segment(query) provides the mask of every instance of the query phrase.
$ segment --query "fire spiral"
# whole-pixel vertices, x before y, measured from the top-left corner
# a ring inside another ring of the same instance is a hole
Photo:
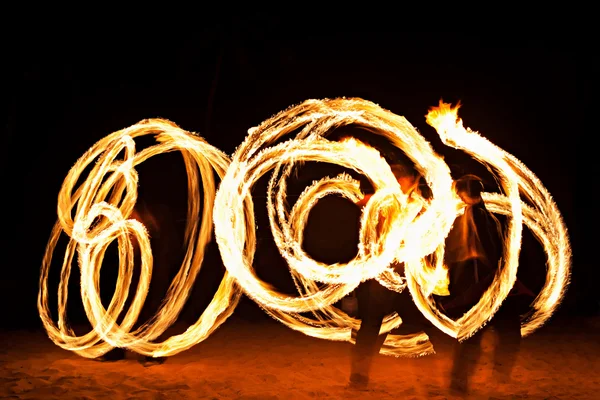
[[[309,100],[285,110],[252,129],[230,159],[200,137],[163,120],[148,120],[112,134],[98,142],[72,167],[59,193],[58,216],[42,263],[38,308],[48,335],[57,345],[92,359],[116,346],[153,356],[171,356],[205,340],[234,310],[242,290],[274,318],[293,329],[318,338],[353,342],[352,333],[361,323],[333,305],[364,281],[373,277],[393,291],[408,289],[419,310],[438,328],[461,341],[469,337],[492,317],[515,284],[524,223],[544,247],[548,259],[546,281],[522,324],[522,335],[528,335],[544,323],[556,309],[568,284],[571,252],[567,231],[558,208],[540,180],[517,159],[462,124],[455,108],[443,103],[428,112],[426,121],[436,129],[444,144],[466,152],[493,171],[503,194],[484,192],[484,200],[490,211],[508,216],[508,225],[502,265],[497,276],[478,303],[461,318],[453,321],[437,308],[431,294],[447,280],[447,269],[443,263],[444,241],[454,222],[465,206],[453,190],[449,167],[407,120],[363,99]],[[137,166],[151,156],[170,151],[182,152],[188,175],[188,216],[200,214],[200,188],[203,194],[202,219],[188,218],[186,257],[160,309],[150,321],[133,330],[148,290],[153,266],[148,236],[143,225],[130,217],[137,198]],[[285,201],[287,182],[296,164],[311,161],[334,163],[367,176],[377,191],[362,213],[358,255],[348,263],[326,264],[311,259],[303,248],[304,225],[314,205],[323,197],[336,193],[356,203],[362,196],[359,183],[347,174],[324,178],[307,187],[290,209]],[[288,264],[298,292],[295,297],[282,293],[257,277],[253,267],[256,239],[251,189],[258,179],[270,172],[267,199],[269,222],[277,247]],[[157,343],[157,338],[177,319],[201,266],[205,248],[213,227],[226,272],[215,296],[198,321],[182,333]],[[335,128],[353,124],[382,136],[409,156],[433,192],[431,198],[408,198],[401,190],[389,166],[378,151],[354,139],[335,141],[326,138]],[[81,292],[85,312],[94,328],[84,336],[76,336],[66,321],[67,283],[75,252],[81,272]],[[107,246],[116,239],[119,246],[119,278],[108,309],[102,305],[99,295],[100,268]],[[58,294],[59,316],[55,325],[48,308],[48,272],[56,244],[63,231],[70,237],[62,267]],[[425,333],[410,335],[388,335],[381,353],[396,355],[421,355],[434,351]],[[129,310],[123,311],[132,279],[133,250],[131,236],[136,238],[142,254],[142,273]],[[157,144],[136,153],[134,138],[154,134]],[[396,312],[385,319],[381,331],[389,332],[403,322]],[[375,228],[381,212],[387,215],[383,234]],[[92,162],[96,162],[86,179],[75,189],[81,174]],[[405,263],[405,276],[400,276],[390,266],[394,263]],[[222,180],[217,188],[214,173]]]

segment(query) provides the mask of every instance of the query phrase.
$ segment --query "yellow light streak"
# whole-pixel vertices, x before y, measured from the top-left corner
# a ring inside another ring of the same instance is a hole
[[[567,231],[557,207],[539,179],[517,159],[462,124],[455,107],[442,103],[427,114],[427,122],[435,128],[445,144],[469,154],[494,172],[504,194],[484,193],[484,200],[490,211],[510,217],[502,266],[489,289],[472,309],[455,322],[436,308],[433,293],[443,293],[447,285],[447,267],[443,264],[444,240],[465,205],[453,190],[449,167],[415,128],[404,118],[365,100],[343,98],[307,101],[279,113],[251,130],[231,159],[199,137],[166,120],[150,119],[116,132],[99,141],[78,160],[65,179],[58,198],[58,220],[53,228],[41,269],[38,309],[49,336],[57,345],[89,358],[99,357],[116,345],[150,356],[172,356],[204,340],[231,315],[242,291],[259,304],[269,315],[293,329],[318,338],[353,342],[352,333],[361,323],[333,305],[364,281],[373,278],[397,293],[407,288],[420,311],[438,328],[461,341],[469,337],[490,320],[515,283],[523,222],[535,234],[548,255],[547,280],[522,326],[522,335],[528,335],[544,323],[556,309],[568,284],[571,254]],[[138,176],[135,167],[150,157],[172,151],[182,152],[188,176],[188,223],[186,227],[186,255],[160,309],[153,318],[133,330],[145,299],[154,266],[146,227],[131,216],[137,199]],[[325,196],[337,193],[355,203],[363,197],[359,183],[347,174],[324,178],[309,185],[291,208],[286,203],[287,182],[296,165],[309,161],[333,163],[354,170],[370,179],[376,191],[363,210],[357,256],[348,263],[327,264],[315,261],[303,250],[304,226],[314,205]],[[287,263],[299,293],[295,297],[281,292],[257,277],[253,267],[256,244],[254,213],[251,190],[257,179],[271,172],[267,193],[269,222],[277,247]],[[212,226],[227,271],[213,299],[199,319],[183,333],[158,342],[157,338],[176,321],[202,265],[205,247],[211,236]],[[385,138],[409,156],[432,190],[432,197],[426,200],[417,193],[407,195],[402,191],[391,170],[378,151],[353,138],[333,142],[326,137],[336,128],[351,124],[361,126]],[[67,285],[75,253],[81,273],[81,292],[84,309],[94,329],[83,336],[76,336],[66,321]],[[116,239],[119,251],[119,276],[111,303],[105,310],[99,298],[100,270],[106,248]],[[62,232],[70,236],[62,267],[58,296],[58,324],[52,320],[48,305],[48,275],[54,249]],[[388,335],[381,353],[398,356],[423,355],[434,351],[424,332],[411,335]],[[142,256],[141,273],[129,310],[123,310],[133,275],[133,249],[130,235],[137,239]],[[136,153],[134,138],[153,134],[157,144]],[[403,323],[396,312],[385,319],[381,332],[389,332]],[[404,262],[406,276],[400,276],[391,266]],[[76,189],[84,170],[94,163],[90,173]],[[382,212],[386,216],[384,226],[376,229]],[[217,190],[213,170],[221,180]],[[520,200],[523,193],[533,207]],[[204,195],[201,208],[200,181]]]

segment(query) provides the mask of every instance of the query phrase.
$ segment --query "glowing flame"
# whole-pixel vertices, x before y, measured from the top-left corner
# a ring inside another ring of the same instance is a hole
[[[549,254],[547,280],[521,330],[527,335],[546,321],[560,301],[569,279],[570,249],[566,229],[556,205],[539,180],[522,163],[476,133],[464,128],[455,108],[443,103],[428,113],[427,122],[434,126],[446,144],[466,152],[495,171],[504,194],[483,193],[489,210],[510,217],[502,268],[480,302],[456,322],[436,308],[432,293],[444,293],[448,284],[447,269],[443,264],[444,242],[455,220],[466,206],[452,189],[449,167],[407,120],[363,99],[310,100],[280,113],[251,129],[231,160],[199,137],[163,120],[148,120],[114,133],[99,141],[76,163],[67,176],[59,193],[58,216],[42,264],[38,302],[39,313],[50,338],[58,345],[86,357],[98,357],[114,346],[125,347],[145,355],[168,356],[182,351],[207,338],[232,313],[242,289],[270,315],[295,330],[315,337],[353,342],[352,333],[361,323],[333,305],[365,280],[374,278],[398,293],[408,287],[417,306],[432,323],[446,333],[461,340],[471,335],[492,317],[515,282],[523,221],[534,233]],[[174,150],[182,152],[188,175],[188,215],[186,256],[162,306],[154,317],[132,332],[147,293],[154,264],[146,228],[131,215],[137,198],[137,174],[135,167],[151,156]],[[307,161],[332,162],[367,176],[377,190],[362,212],[358,255],[348,263],[328,265],[311,259],[303,250],[303,230],[310,212],[319,199],[334,193],[356,202],[362,198],[359,183],[346,174],[324,178],[307,187],[291,209],[285,204],[287,181],[296,164]],[[268,187],[268,215],[275,242],[287,262],[299,294],[290,297],[256,277],[253,266],[256,241],[251,188],[267,172],[272,172]],[[217,241],[227,271],[214,298],[197,322],[184,332],[157,343],[157,338],[177,319],[198,274],[213,224]],[[417,192],[407,195],[401,189],[390,168],[376,150],[352,138],[337,142],[325,138],[335,128],[354,123],[388,139],[391,143],[409,156],[433,192],[427,201]],[[75,252],[81,272],[81,292],[85,311],[94,328],[88,334],[76,337],[66,320],[67,283]],[[113,298],[106,310],[98,297],[100,269],[107,246],[116,239],[119,245],[119,276]],[[61,272],[58,301],[58,325],[52,321],[48,307],[48,273],[56,243],[63,231],[70,237]],[[434,351],[425,333],[404,336],[388,335],[381,352],[394,355],[421,355]],[[132,278],[133,249],[130,235],[137,239],[142,257],[142,273],[129,310],[123,311]],[[153,134],[158,143],[136,154],[134,138]],[[388,332],[403,323],[396,313],[385,318],[381,332]],[[81,174],[90,164],[95,163],[88,177],[74,190]],[[395,263],[405,263],[405,278],[391,267]],[[201,224],[196,217],[200,212],[200,180],[204,194]],[[222,180],[217,191],[213,175],[214,170]],[[297,131],[296,137],[276,144],[275,142]],[[519,192],[524,193],[533,206],[520,201]],[[377,229],[381,214],[386,214],[384,225]]]
[[[427,122],[436,129],[442,140],[449,146],[462,150],[488,167],[491,172],[496,171],[495,176],[506,196],[495,193],[482,193],[487,208],[493,212],[509,216],[509,227],[504,248],[503,264],[493,283],[476,305],[457,322],[461,327],[457,337],[461,340],[467,338],[492,317],[515,283],[521,242],[522,224],[524,222],[544,247],[548,257],[546,281],[541,291],[531,305],[531,311],[522,324],[521,332],[523,336],[530,334],[547,320],[557,307],[566,289],[570,274],[571,250],[567,230],[561,215],[550,194],[537,177],[528,168],[512,155],[491,143],[476,132],[464,127],[457,113],[459,105],[453,107],[441,101],[439,106],[431,109],[426,117]],[[520,199],[520,192],[532,205],[532,207]],[[423,307],[427,316],[432,314]]]
[[[67,175],[59,194],[58,220],[53,229],[46,251],[41,270],[38,307],[43,324],[51,340],[62,348],[74,351],[82,356],[93,358],[101,356],[115,346],[129,348],[141,354],[156,356],[169,356],[184,350],[208,337],[233,311],[240,294],[231,276],[225,275],[212,301],[198,321],[181,334],[159,342],[154,342],[177,318],[187,298],[202,263],[205,246],[210,239],[212,228],[212,211],[216,186],[213,176],[213,169],[220,176],[224,175],[229,163],[227,156],[197,136],[184,131],[169,121],[151,119],[114,133],[99,141],[80,158]],[[150,157],[177,149],[182,153],[188,175],[188,222],[186,228],[187,247],[183,263],[168,292],[162,306],[153,318],[132,332],[146,297],[152,273],[153,262],[149,239],[145,227],[131,215],[137,199],[137,174],[135,167]],[[86,314],[92,324],[93,330],[82,336],[77,336],[68,325],[66,316],[67,288],[72,262],[76,252],[81,274],[81,293]],[[119,257],[119,274],[114,295],[107,309],[103,307],[99,295],[100,269],[106,249],[115,239],[118,243]],[[58,325],[52,321],[48,306],[48,274],[54,250],[62,231],[70,237],[62,267],[58,296]],[[132,279],[133,249],[131,235],[135,238],[141,254],[142,273],[129,310],[123,311]],[[158,143],[135,154],[134,138],[152,134]],[[91,172],[75,191],[75,186],[84,170],[92,164]],[[201,224],[195,216],[200,214],[200,181],[204,194]],[[118,159],[119,154],[124,154],[123,159]],[[254,240],[250,234],[248,241]],[[122,316],[121,323],[116,322]]]
[[[458,102],[456,106],[453,106],[440,100],[439,105],[430,109],[426,116],[426,122],[436,129],[442,140],[448,144],[447,141],[452,139],[452,135],[459,135],[462,133],[467,132],[462,130],[462,121],[458,116],[458,109],[462,106]]]

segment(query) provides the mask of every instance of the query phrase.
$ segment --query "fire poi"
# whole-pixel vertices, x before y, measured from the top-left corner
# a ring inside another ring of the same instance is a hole
[[[427,113],[426,122],[435,128],[445,145],[464,151],[493,172],[503,194],[487,192],[482,195],[488,210],[509,217],[500,272],[476,305],[456,322],[437,308],[432,295],[447,285],[447,268],[443,262],[445,238],[465,205],[452,189],[451,169],[406,119],[358,97],[306,101],[281,112],[252,129],[231,158],[199,136],[163,119],[148,119],[102,138],[77,161],[65,178],[58,197],[58,217],[47,246],[41,269],[38,309],[48,336],[56,345],[88,358],[97,358],[117,346],[145,355],[160,357],[175,355],[206,339],[232,314],[243,291],[271,316],[291,328],[317,338],[354,342],[351,333],[361,322],[333,305],[351,292],[363,281],[373,278],[395,292],[408,289],[418,309],[437,328],[461,341],[470,337],[494,315],[515,283],[524,223],[543,246],[547,255],[546,281],[522,322],[521,335],[529,335],[547,321],[561,300],[569,280],[571,252],[567,230],[554,200],[538,178],[521,161],[465,126],[457,115],[458,108],[442,102]],[[143,224],[131,217],[137,198],[138,175],[135,168],[150,157],[173,151],[181,151],[188,175],[188,212],[185,257],[156,316],[134,329],[148,291],[154,265],[148,234]],[[285,203],[287,182],[296,164],[308,161],[332,163],[351,169],[367,177],[377,190],[361,216],[360,241],[357,256],[348,263],[326,264],[311,259],[303,249],[303,231],[310,212],[319,199],[335,193],[355,202],[362,197],[359,182],[347,174],[324,178],[307,187],[290,209]],[[294,297],[280,292],[256,276],[252,267],[256,244],[255,223],[251,190],[258,178],[271,172],[267,196],[268,216],[275,243],[288,265],[299,294]],[[335,128],[353,124],[386,138],[412,160],[432,191],[431,199],[407,199],[386,162],[377,150],[353,138],[335,141],[326,138]],[[214,230],[226,272],[213,298],[199,319],[184,332],[160,341],[156,340],[175,322],[184,305],[202,265],[205,248]],[[93,330],[78,337],[68,324],[66,312],[68,281],[75,256],[80,269],[82,302]],[[434,352],[426,333],[388,336],[380,352],[397,356],[418,356]],[[70,238],[63,261],[58,293],[58,323],[51,318],[48,303],[48,274],[56,244],[63,232]],[[118,244],[119,272],[114,294],[107,308],[101,302],[99,292],[100,270],[107,247],[116,240]],[[141,253],[141,272],[137,288],[131,288],[134,255],[131,237],[136,237]],[[136,153],[135,138],[152,134],[157,143]],[[396,312],[385,319],[382,330],[390,332],[403,322]],[[383,235],[375,230],[380,212],[388,214]],[[389,266],[394,262],[405,262],[406,277],[400,276]],[[133,296],[129,310],[123,310],[128,296]],[[87,178],[80,176],[91,165]]]

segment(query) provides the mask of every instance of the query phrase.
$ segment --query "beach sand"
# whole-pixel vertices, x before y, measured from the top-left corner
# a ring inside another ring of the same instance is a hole
[[[461,399],[600,399],[600,318],[555,319],[523,341],[510,383],[500,385],[491,378],[491,341],[484,342],[484,350],[468,396],[449,392],[449,370],[452,364],[453,340],[441,333],[431,335],[437,354],[414,359],[377,355],[367,390],[348,389],[351,344],[311,338],[267,318],[254,321],[233,315],[208,339],[188,350],[169,358],[162,364],[144,366],[138,355],[128,352],[125,360],[106,362],[86,359],[55,346],[42,331],[5,331],[0,334],[0,397],[4,399],[259,399]]]

